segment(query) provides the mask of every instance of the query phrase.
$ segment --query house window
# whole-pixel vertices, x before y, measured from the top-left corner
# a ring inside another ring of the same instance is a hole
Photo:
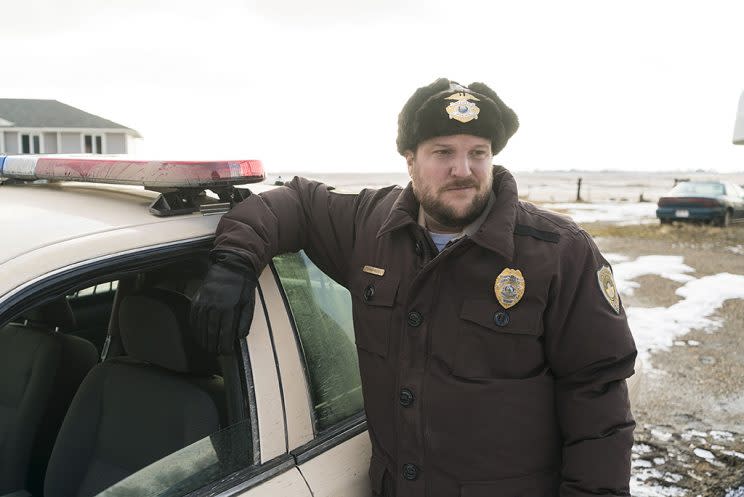
[[[40,141],[40,135],[36,134],[21,134],[21,153],[26,154],[37,154],[41,152]]]
[[[84,153],[103,154],[102,135],[84,135]]]

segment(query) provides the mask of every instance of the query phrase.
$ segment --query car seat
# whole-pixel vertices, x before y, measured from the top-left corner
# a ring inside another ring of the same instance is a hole
[[[118,324],[125,355],[109,359],[95,366],[86,377],[74,399],[62,426],[51,456],[44,487],[44,497],[86,497],[94,495],[150,464],[218,430],[225,419],[225,397],[223,379],[218,375],[217,359],[210,356],[197,345],[188,329],[189,299],[182,294],[158,288],[149,288],[123,297],[118,306]]]
[[[96,364],[98,357],[95,347],[89,341],[62,333],[75,328],[75,320],[66,298],[61,298],[37,307],[0,329],[0,495],[23,489],[40,495],[45,468],[57,433],[75,392],[88,371]]]

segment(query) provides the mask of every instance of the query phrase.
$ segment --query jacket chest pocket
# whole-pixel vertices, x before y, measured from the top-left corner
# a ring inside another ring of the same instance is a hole
[[[519,379],[528,378],[542,373],[545,367],[542,333],[542,317],[543,307],[537,302],[523,301],[513,308],[504,309],[492,300],[466,300],[462,306],[452,371],[455,376],[468,379]]]
[[[363,274],[352,284],[353,314],[356,342],[357,347],[361,350],[375,354],[384,358],[388,355],[393,314],[399,284],[399,280],[391,275],[378,276]]]

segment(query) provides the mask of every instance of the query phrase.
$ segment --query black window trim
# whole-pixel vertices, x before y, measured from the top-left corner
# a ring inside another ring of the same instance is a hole
[[[351,439],[367,430],[366,414],[362,411],[347,419],[334,425],[326,430],[309,442],[295,449],[290,452],[295,459],[296,463],[300,465],[317,456]]]
[[[219,480],[210,483],[183,496],[184,497],[235,497],[283,473],[284,473],[297,467],[291,454],[283,454],[272,459],[260,465],[248,467],[240,470]]]
[[[79,262],[38,277],[9,292],[7,298],[0,297],[0,326],[4,325],[6,320],[19,313],[22,309],[42,304],[57,297],[62,293],[84,285],[91,286],[109,279],[122,277],[156,267],[168,260],[181,256],[193,256],[194,252],[200,250],[210,251],[214,236],[200,238],[131,250],[121,254],[108,255],[88,261]],[[111,266],[120,266],[112,274]],[[80,278],[86,276],[85,280]]]

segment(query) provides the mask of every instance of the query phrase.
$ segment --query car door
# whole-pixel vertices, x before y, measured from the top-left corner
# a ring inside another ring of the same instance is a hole
[[[368,473],[371,450],[364,411],[349,292],[321,271],[304,252],[275,256],[273,263],[276,279],[281,286],[276,294],[267,294],[268,285],[262,287],[271,319],[271,329],[275,343],[286,408],[288,447],[315,497],[366,497],[371,495]]]
[[[209,495],[262,497],[272,495],[292,497],[311,497],[311,493],[288,447],[283,396],[263,293],[259,287],[254,323],[250,333],[235,356],[221,362],[237,364],[236,374],[243,377],[232,383],[233,392],[240,391],[227,403],[243,413],[231,417],[227,426],[150,464],[101,492],[103,496],[195,496]],[[68,298],[78,316],[94,313],[90,321],[95,329],[107,314],[115,313],[116,299],[107,295],[114,290],[117,294],[126,286],[120,282],[130,280],[139,284],[163,268],[172,265],[192,266],[206,261],[207,253],[212,244],[210,240],[201,239],[112,255],[103,259],[56,270],[19,289],[0,296],[0,327],[51,299]],[[260,280],[269,294],[278,292],[277,283],[269,268]],[[73,336],[92,327],[81,323],[82,328],[69,330]],[[108,337],[104,349],[113,351],[116,347]],[[167,287],[172,282],[166,279],[157,282]],[[164,274],[179,273],[168,269]],[[98,292],[107,298],[96,298]]]

